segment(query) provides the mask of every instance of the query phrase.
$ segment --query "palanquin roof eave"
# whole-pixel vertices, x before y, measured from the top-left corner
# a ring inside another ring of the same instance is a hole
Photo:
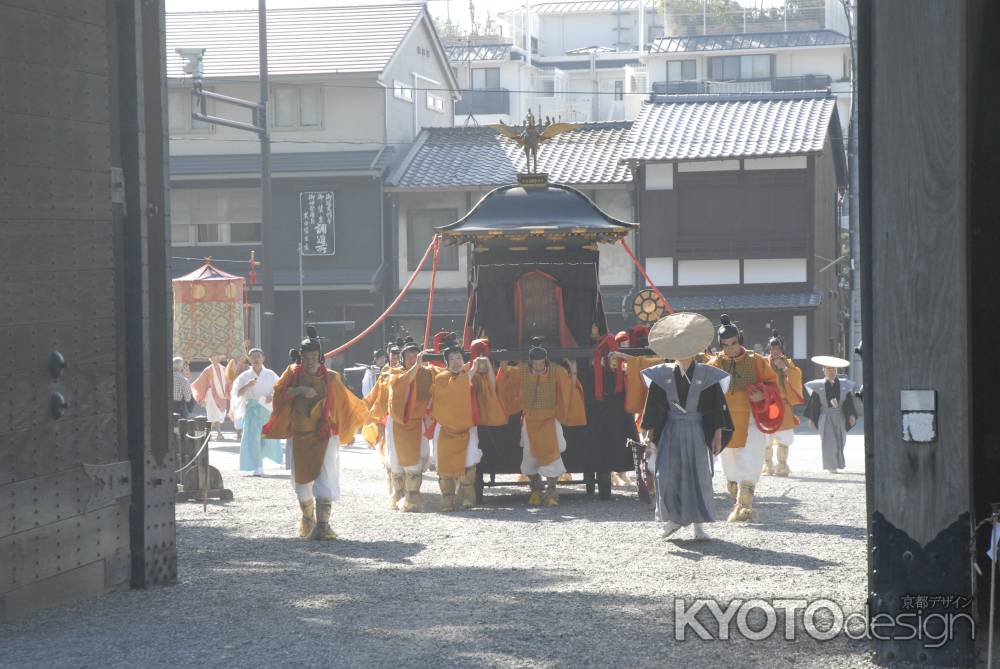
[[[506,185],[488,192],[465,216],[453,223],[437,228],[447,243],[461,243],[469,241],[498,240],[524,241],[533,239],[545,241],[577,240],[582,241],[617,241],[633,230],[638,228],[638,224],[619,220],[606,214],[582,192],[569,186],[548,183],[542,186]]]

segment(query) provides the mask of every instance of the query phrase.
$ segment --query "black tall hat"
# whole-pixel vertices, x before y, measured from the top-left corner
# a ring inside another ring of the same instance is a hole
[[[784,341],[778,330],[774,329],[776,330],[772,330],[772,335],[768,342],[768,346],[771,347],[778,346],[784,353]]]
[[[540,337],[532,337],[528,352],[528,360],[544,360],[548,358],[548,351],[541,345],[544,340]]]
[[[743,337],[738,327],[732,323],[731,319],[726,313],[720,316],[720,326],[717,331],[718,341],[719,339],[720,344],[723,339],[727,339],[735,337]]]
[[[423,348],[415,342],[412,337],[406,337],[405,341],[401,348],[401,353],[405,353],[409,351],[415,351],[419,352]]]
[[[313,351],[320,352],[322,357],[322,352],[320,340],[317,330],[314,326],[308,326],[306,330],[306,336],[300,343],[299,351],[302,353]]]

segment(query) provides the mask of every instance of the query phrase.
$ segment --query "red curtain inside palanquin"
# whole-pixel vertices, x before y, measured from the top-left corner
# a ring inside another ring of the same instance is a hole
[[[550,277],[544,284],[550,287],[550,294],[555,294],[551,279],[556,281],[562,305],[562,321],[576,346],[587,346],[593,343],[595,329],[599,337],[607,333],[607,323],[599,290],[597,252],[589,249],[569,249],[555,253],[547,251],[509,251],[491,248],[488,253],[474,254],[474,266],[464,332],[466,344],[479,337],[488,337],[492,350],[523,348],[530,342],[530,334],[525,339],[525,332],[519,332],[517,321],[517,286],[520,279],[528,273],[539,272]],[[548,348],[561,347],[565,337],[561,335],[547,340]],[[522,321],[526,321],[522,305]]]
[[[231,358],[243,352],[245,312],[244,305],[245,278],[219,270],[209,260],[203,265],[190,273],[172,280],[174,312],[174,354],[189,360],[206,360],[209,356],[219,353]]]
[[[514,286],[514,307],[518,341],[518,345],[522,348],[529,343],[532,337],[541,337],[547,342],[558,341],[561,348],[575,348],[577,343],[566,325],[562,290],[554,277],[542,271],[534,270],[525,273],[518,278]]]

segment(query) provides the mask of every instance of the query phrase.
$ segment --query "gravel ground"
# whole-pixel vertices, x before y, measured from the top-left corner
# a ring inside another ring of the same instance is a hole
[[[636,501],[634,489],[618,488],[611,502],[588,498],[580,487],[566,488],[559,508],[528,509],[524,489],[488,488],[484,508],[453,514],[403,514],[385,509],[385,481],[373,452],[358,448],[344,449],[343,496],[334,507],[334,527],[341,539],[326,543],[294,539],[297,510],[286,472],[273,468],[265,478],[249,478],[227,469],[235,464],[232,443],[212,450],[236,499],[232,503],[178,506],[179,581],[176,586],[110,594],[98,600],[39,613],[22,622],[0,627],[0,667],[459,667],[717,667],[871,667],[867,645],[841,637],[823,643],[809,638],[798,621],[796,641],[782,639],[783,617],[773,638],[751,642],[734,631],[731,641],[674,640],[674,599],[830,598],[852,612],[863,608],[865,593],[864,475],[797,472],[790,479],[763,478],[758,490],[759,521],[749,525],[712,524],[710,542],[690,542],[690,529],[680,530],[678,539],[660,540],[649,509]],[[715,513],[723,520],[731,506],[716,475]],[[424,487],[428,509],[436,509],[439,500],[432,474]],[[802,467],[809,448],[804,447],[792,465]],[[857,463],[860,443],[854,440],[849,448]]]

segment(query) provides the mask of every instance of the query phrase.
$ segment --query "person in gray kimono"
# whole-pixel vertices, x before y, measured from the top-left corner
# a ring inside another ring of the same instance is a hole
[[[831,474],[846,467],[844,453],[848,431],[856,425],[857,413],[854,402],[855,383],[848,378],[839,376],[839,370],[847,367],[850,363],[846,360],[831,356],[814,356],[811,360],[822,367],[824,378],[810,381],[804,385],[809,397],[803,413],[810,421],[810,425],[817,429],[821,439],[823,468]]]
[[[712,511],[712,492],[713,458],[721,452],[733,432],[725,397],[730,375],[715,367],[695,362],[694,358],[713,341],[715,333],[712,321],[699,314],[678,312],[659,320],[650,330],[649,346],[659,357],[673,361],[652,366],[642,371],[643,379],[649,389],[641,421],[641,437],[654,464],[656,519],[663,523],[662,537],[669,537],[682,527],[692,524],[695,540],[707,540],[702,524],[715,521]]]

